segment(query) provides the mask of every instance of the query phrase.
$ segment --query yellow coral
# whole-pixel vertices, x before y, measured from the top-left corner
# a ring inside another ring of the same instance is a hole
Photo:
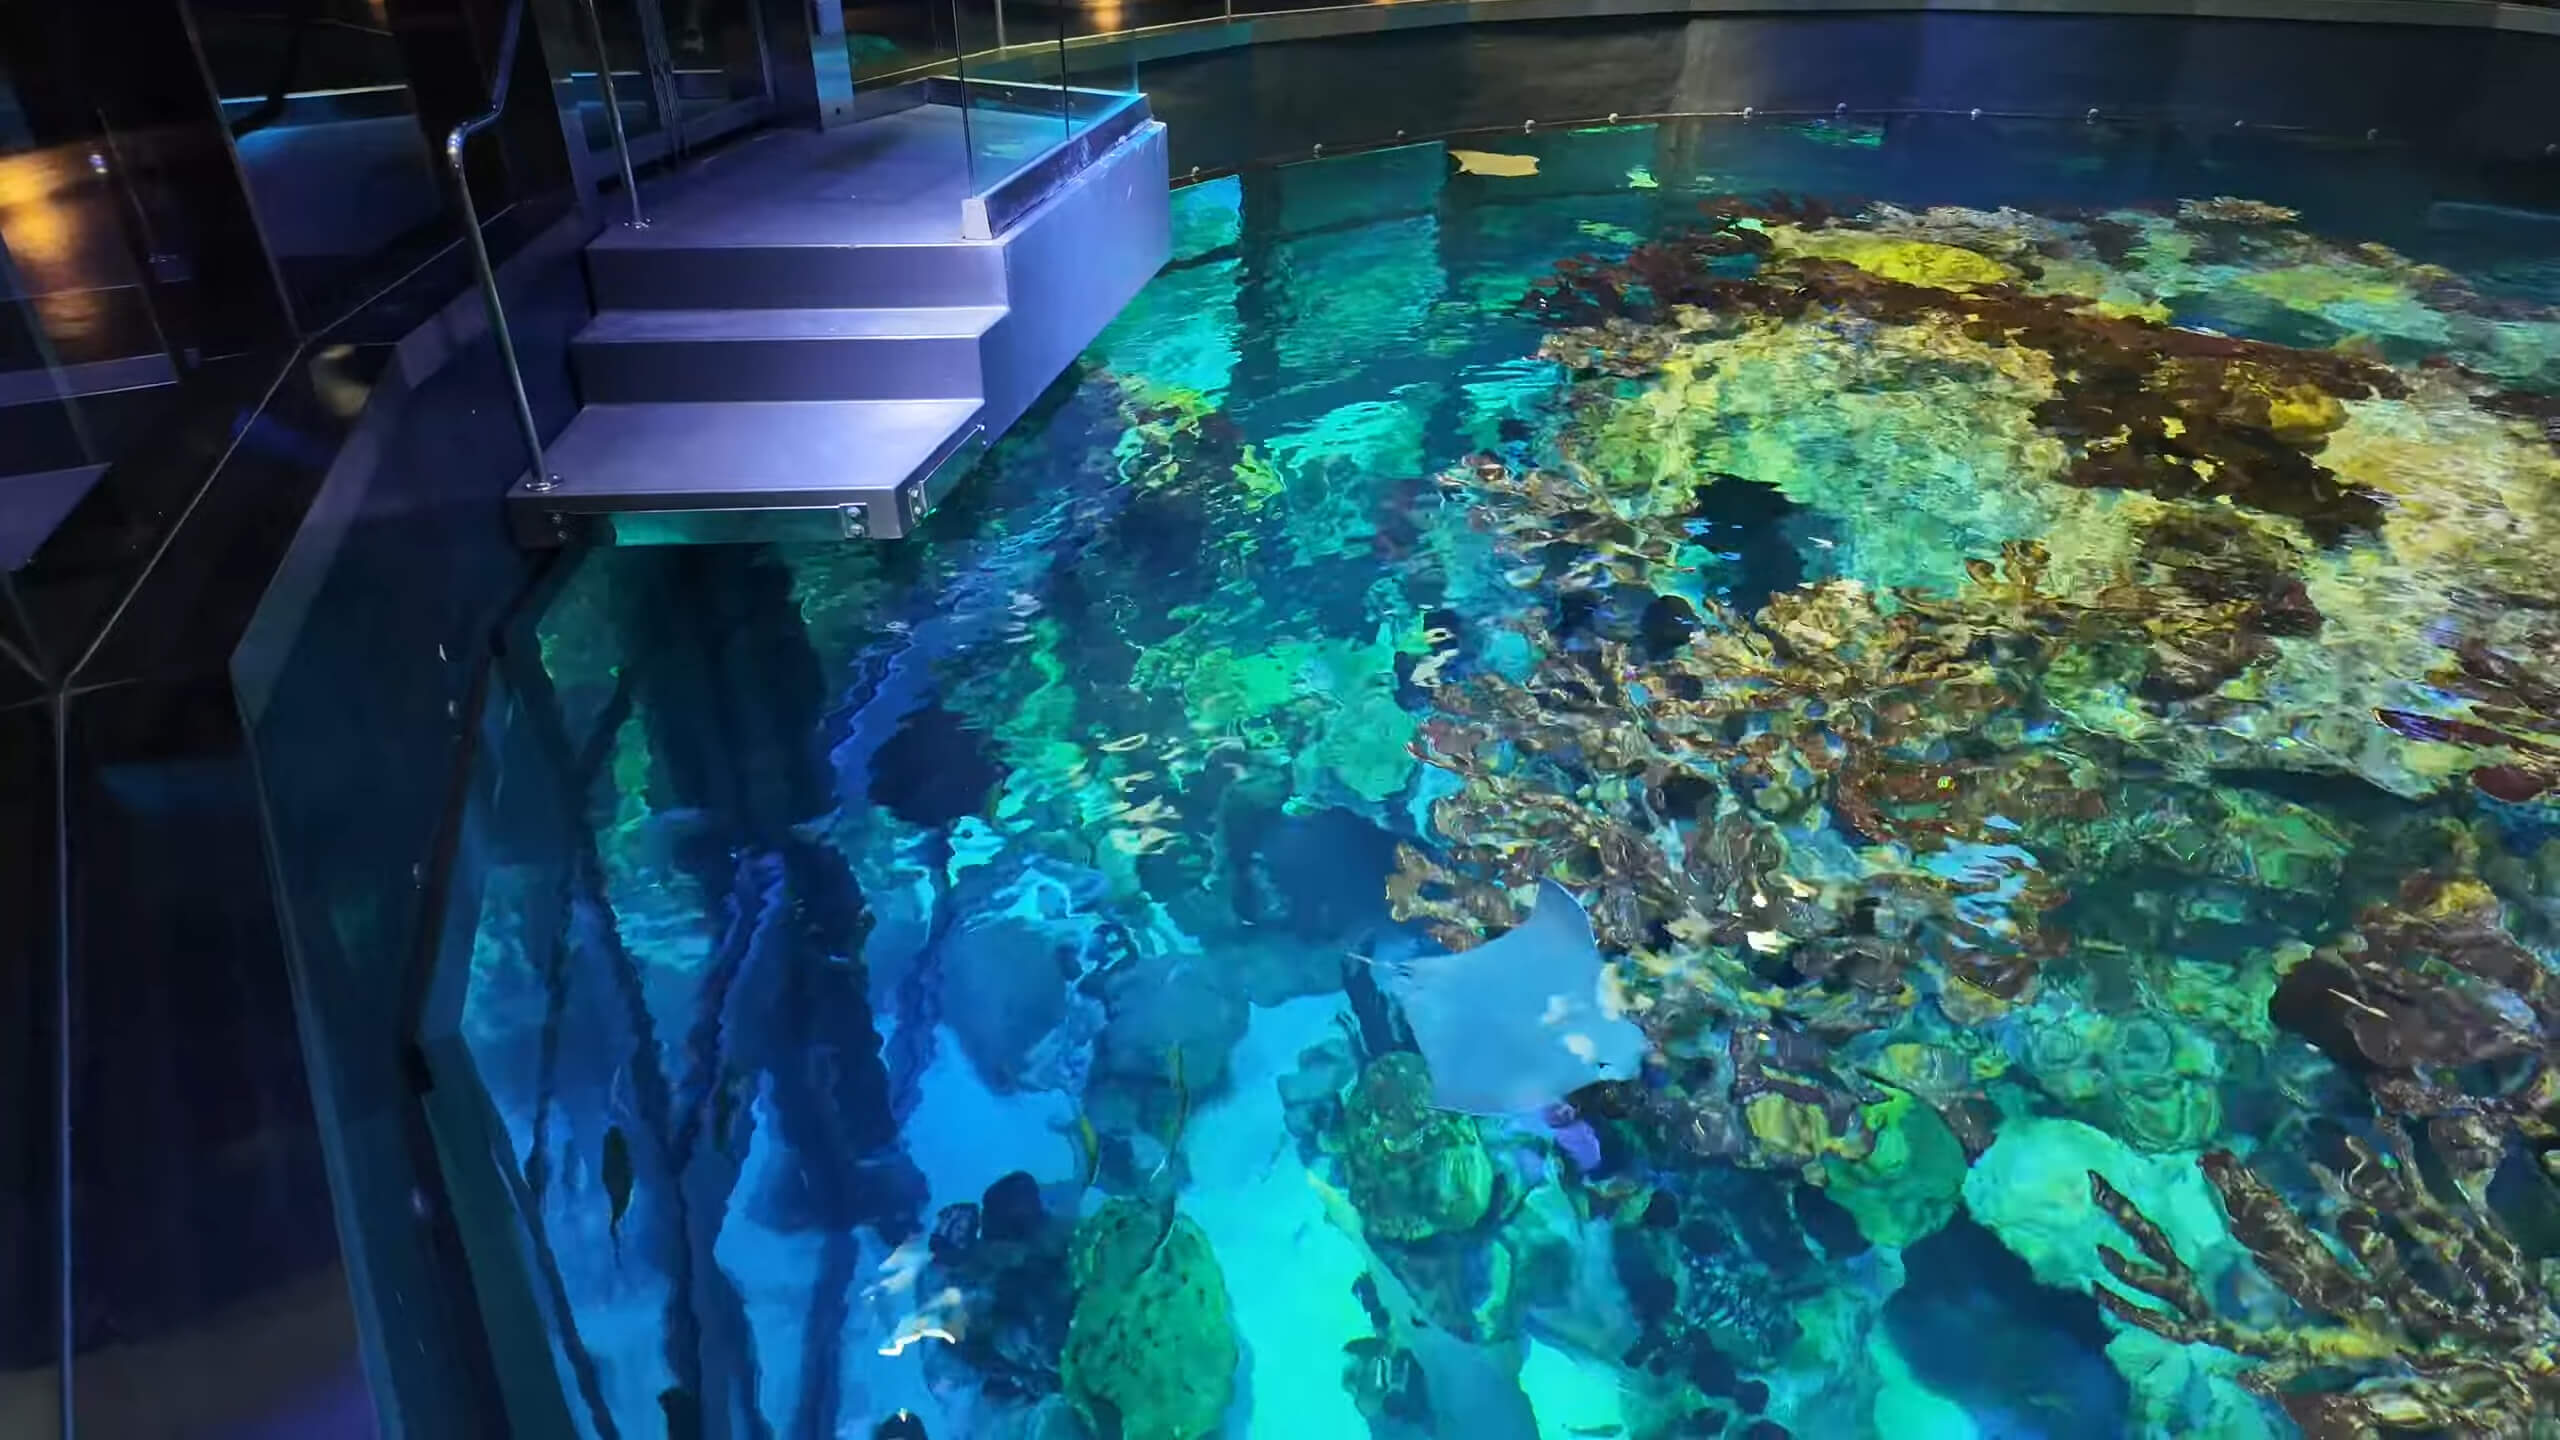
[[[1956,246],[1849,230],[1807,231],[1794,226],[1778,225],[1766,229],[1780,256],[1835,259],[1889,280],[1955,291],[2016,280],[2016,270],[1986,256]]]
[[[1752,1097],[1744,1107],[1745,1123],[1771,1159],[1808,1165],[1827,1155],[1852,1160],[1860,1159],[1872,1148],[1872,1138],[1859,1131],[1847,1136],[1835,1134],[1822,1108],[1775,1093],[1765,1093]]]
[[[2362,266],[2327,264],[2303,264],[2251,272],[2239,278],[2241,287],[2291,309],[2314,311],[2338,305],[2390,306],[2408,301],[2411,293],[2401,282]]]

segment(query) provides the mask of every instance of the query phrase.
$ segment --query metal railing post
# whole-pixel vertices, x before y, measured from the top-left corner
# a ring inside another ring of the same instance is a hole
[[[548,470],[540,433],[531,411],[520,364],[505,317],[502,297],[482,232],[476,204],[471,193],[465,160],[469,139],[496,123],[505,108],[508,84],[516,59],[526,0],[512,0],[502,41],[490,107],[482,114],[455,126],[446,137],[445,153],[460,206],[464,231],[494,339],[510,390],[515,417],[531,461],[530,490],[548,490],[558,485],[558,477]]]
[[[627,137],[611,72],[611,62],[596,0],[581,0],[595,55],[598,79],[620,170],[625,184],[630,219],[625,222],[630,228],[646,228],[648,223],[642,211]]]
[[[467,122],[451,131],[446,142],[446,156],[460,201],[467,240],[493,337],[501,357],[520,434],[529,454],[532,474],[527,487],[539,491],[554,488],[559,478],[548,471],[540,433],[531,411],[519,361],[505,315],[498,284],[482,233],[475,203],[471,197],[464,159],[466,147],[476,122]]]

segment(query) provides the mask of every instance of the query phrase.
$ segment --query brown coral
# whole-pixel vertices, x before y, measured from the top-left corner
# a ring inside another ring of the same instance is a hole
[[[2128,1235],[2139,1258],[2102,1246],[2099,1258],[2114,1279],[2141,1300],[2100,1285],[2095,1298],[2119,1319],[2169,1339],[2218,1345],[2258,1362],[2243,1382],[2276,1400],[2313,1440],[2418,1432],[2513,1437],[2560,1418],[2560,1315],[2511,1239],[2475,1206],[2446,1204],[2428,1189],[2405,1132],[2387,1119],[2378,1126],[2380,1146],[2350,1137],[2340,1168],[2315,1167],[2335,1209],[2329,1238],[2228,1151],[2209,1152],[2201,1163],[2225,1210],[2234,1237],[2278,1288],[2320,1320],[2312,1325],[2257,1327],[2222,1318],[2160,1229],[2097,1172],[2088,1174],[2092,1198]]]
[[[1625,340],[1670,321],[1705,323],[1716,317],[1797,317],[1817,308],[1903,325],[1930,314],[1951,317],[1977,342],[2023,346],[2049,355],[2058,391],[2037,409],[2039,424],[2076,445],[2066,480],[2084,486],[2141,490],[2171,498],[2223,500],[2295,519],[2323,545],[2378,525],[2382,497],[2341,480],[2313,459],[2325,435],[2344,421],[2343,401],[2406,393],[2389,367],[2338,351],[2303,349],[2100,313],[2082,296],[2031,294],[2014,284],[1924,285],[1809,253],[1782,257],[1765,227],[1773,218],[1802,230],[1859,228],[1816,211],[1710,201],[1711,225],[1637,246],[1623,261],[1569,260],[1527,297],[1529,312],[1560,327],[1548,353],[1609,374],[1643,374],[1660,358],[1657,344]]]
[[[2426,874],[2411,877],[2394,902],[2369,908],[2351,934],[2288,972],[2270,1005],[2276,1019],[2364,1077],[2378,1106],[2389,1115],[2423,1122],[2458,1189],[2477,1203],[2505,1153],[2511,1127],[2542,1144],[2560,1136],[2560,1076],[2554,1073],[2551,1035],[2560,1034],[2560,979],[2507,931],[2498,897],[2476,879]]]

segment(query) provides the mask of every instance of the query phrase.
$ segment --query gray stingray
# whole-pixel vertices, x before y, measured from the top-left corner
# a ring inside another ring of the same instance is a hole
[[[1535,1116],[1589,1083],[1637,1076],[1647,1047],[1646,1036],[1604,994],[1605,968],[1586,915],[1568,891],[1551,880],[1541,880],[1532,914],[1512,930],[1468,951],[1420,957],[1382,967],[1386,989],[1398,1000],[1432,1075],[1436,1105],[1476,1115]]]

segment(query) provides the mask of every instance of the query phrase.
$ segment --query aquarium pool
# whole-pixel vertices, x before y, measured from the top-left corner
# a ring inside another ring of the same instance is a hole
[[[1458,138],[1225,177],[1177,192],[1175,259],[912,544],[584,554],[540,615],[537,661],[504,681],[502,725],[539,731],[554,815],[515,772],[484,867],[463,1029],[571,1415],[590,1436],[1683,1437],[2515,1434],[2554,1422],[2560,987],[2560,222],[2523,196],[2368,142],[1925,116],[1692,121]]]

